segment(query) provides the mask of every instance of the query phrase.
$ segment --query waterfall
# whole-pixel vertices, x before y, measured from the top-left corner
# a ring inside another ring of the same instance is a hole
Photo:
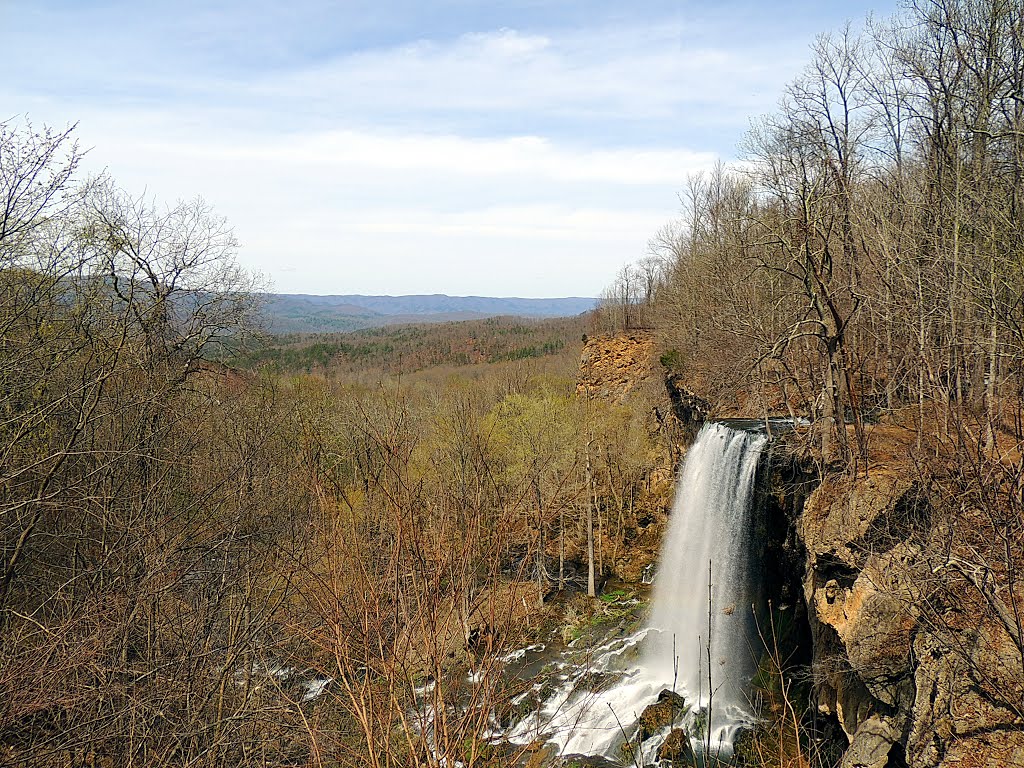
[[[646,627],[629,637],[615,637],[594,651],[584,670],[567,661],[558,686],[536,713],[514,727],[508,737],[521,743],[541,737],[558,744],[563,754],[603,755],[620,759],[622,743],[636,733],[639,716],[667,688],[682,694],[690,708],[686,724],[699,749],[697,711],[709,709],[711,749],[729,749],[737,727],[752,720],[746,689],[753,673],[758,643],[751,607],[758,599],[759,577],[750,516],[757,463],[768,438],[764,434],[733,428],[723,423],[708,423],[703,427],[681,466],[673,508],[654,585],[652,611]],[[595,673],[617,676],[616,684],[598,693],[587,692],[581,680]],[[643,743],[643,760],[650,763],[664,734]]]
[[[751,566],[755,556],[750,515],[757,464],[767,436],[734,429],[720,422],[704,425],[683,464],[653,596],[650,626],[653,631],[643,661],[649,675],[675,682],[688,701],[704,706],[711,702],[712,740],[729,742],[735,726],[750,719],[746,686],[753,674],[757,635],[751,607],[758,599],[759,576]]]

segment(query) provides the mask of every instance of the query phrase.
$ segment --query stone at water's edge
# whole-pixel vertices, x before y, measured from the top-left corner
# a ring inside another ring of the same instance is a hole
[[[843,757],[841,768],[886,768],[890,763],[890,755],[894,745],[900,741],[900,731],[889,719],[874,714],[860,724],[848,750]]]
[[[558,749],[556,745],[545,743],[539,740],[532,743],[526,747],[526,760],[524,764],[525,768],[549,768],[557,761]]]
[[[752,768],[760,764],[760,751],[757,744],[754,729],[742,729],[735,739],[733,746],[734,751],[733,754],[734,764],[745,768],[749,766]]]
[[[621,764],[602,757],[587,756],[581,755],[570,755],[562,757],[557,764],[557,768],[622,768]]]
[[[696,766],[696,760],[689,737],[686,731],[680,728],[675,728],[669,734],[658,750],[657,757],[659,761],[667,761],[673,766]]]
[[[646,707],[639,719],[641,741],[648,739],[663,728],[679,721],[688,708],[682,696],[670,690],[666,689],[659,694],[657,702]]]

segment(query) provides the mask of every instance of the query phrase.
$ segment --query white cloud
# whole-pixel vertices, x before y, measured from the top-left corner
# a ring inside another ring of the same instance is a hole
[[[202,194],[233,224],[243,245],[243,263],[276,279],[278,290],[330,293],[365,292],[449,292],[547,295],[597,293],[623,262],[640,255],[648,238],[676,209],[675,191],[688,174],[712,165],[714,155],[676,150],[590,150],[531,136],[496,139],[421,135],[377,135],[355,131],[302,134],[271,138],[238,135],[232,142],[204,142],[200,133],[182,132],[154,141],[152,130],[136,131],[142,117],[100,125],[85,120],[81,131],[91,141],[95,129],[107,139],[96,143],[88,161],[94,167],[107,166],[114,177],[133,191],[152,190],[165,199]]]
[[[705,120],[720,122],[740,119],[752,105],[764,105],[764,91],[775,93],[803,58],[803,51],[778,51],[767,44],[729,49],[688,41],[684,28],[674,23],[575,32],[556,36],[529,35],[506,29],[492,34],[468,34],[446,43],[429,41],[338,56],[312,68],[268,77],[250,85],[250,96],[287,103],[301,111],[306,103],[331,113],[355,116],[444,111],[476,114],[482,112],[523,113],[519,116],[538,125],[553,117],[602,118],[617,122],[650,119]],[[702,115],[688,114],[679,110],[692,105],[715,106]],[[604,134],[612,125],[595,125],[595,130]]]
[[[32,80],[29,59],[19,59],[19,76],[0,84],[0,101],[30,106],[37,117],[59,124],[81,118],[80,134],[93,170],[104,167],[131,192],[149,191],[164,199],[202,195],[233,223],[244,246],[242,261],[276,279],[278,290],[314,292],[430,292],[544,295],[597,293],[623,263],[641,254],[649,237],[678,209],[676,195],[689,174],[708,168],[729,148],[751,112],[767,108],[804,53],[770,38],[743,47],[725,44],[688,24],[659,22],[536,33],[506,28],[336,53],[314,63],[273,54],[294,68],[198,70],[189,57],[160,56],[167,46],[155,45],[154,62],[88,55],[77,62],[74,47],[55,46],[54,60],[38,65],[50,75]]]
[[[605,182],[625,185],[676,184],[690,172],[711,167],[717,157],[712,153],[681,150],[620,149],[596,150],[560,145],[539,136],[522,136],[494,139],[416,134],[378,134],[356,131],[336,131],[320,133],[283,136],[271,141],[257,139],[239,144],[168,142],[134,139],[139,153],[152,153],[185,159],[220,162],[267,163],[286,168],[314,167],[319,168],[414,172],[490,177],[501,176],[529,177],[556,182]],[[126,137],[120,143],[122,150],[132,138]]]
[[[367,234],[417,234],[449,237],[500,237],[533,241],[578,242],[606,241],[609,237],[628,241],[639,233],[652,232],[664,222],[661,212],[624,211],[613,209],[576,208],[553,205],[533,205],[529,206],[501,206],[451,213],[431,213],[401,210],[369,210],[340,216],[339,221],[347,232]]]

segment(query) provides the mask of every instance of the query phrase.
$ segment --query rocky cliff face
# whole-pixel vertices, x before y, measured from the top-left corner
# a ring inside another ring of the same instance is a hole
[[[914,484],[903,475],[876,475],[863,481],[827,480],[810,496],[798,524],[807,555],[803,586],[813,640],[813,665],[818,709],[821,713],[834,715],[852,743],[843,764],[871,766],[900,765],[906,714],[913,708],[914,692],[911,653],[913,622],[909,596],[900,583],[912,554],[888,524],[901,518]],[[892,537],[887,546],[878,541],[882,533]]]
[[[653,338],[648,334],[647,333],[607,334],[585,337],[580,363],[580,374],[577,386],[577,393],[589,397],[596,397],[615,403],[622,403],[630,393],[641,388],[656,378]]]
[[[609,548],[615,555],[608,564],[609,574],[626,582],[639,582],[645,570],[656,561],[668,516],[675,467],[685,440],[666,389],[664,376],[654,353],[654,340],[649,334],[636,332],[623,334],[603,334],[585,337],[577,383],[577,394],[591,400],[624,408],[632,419],[643,422],[643,429],[652,437],[643,492],[630,499],[621,517],[621,541],[611,542]]]
[[[973,616],[963,615],[971,595],[964,594],[965,602],[955,601],[937,584],[936,557],[952,544],[934,516],[925,490],[908,466],[889,465],[873,470],[868,477],[826,479],[810,496],[797,522],[806,557],[803,586],[813,643],[812,669],[819,712],[836,718],[849,740],[842,768],[992,766],[1024,765],[1024,733],[1009,690],[996,680],[1020,674],[1019,654],[981,605]]]

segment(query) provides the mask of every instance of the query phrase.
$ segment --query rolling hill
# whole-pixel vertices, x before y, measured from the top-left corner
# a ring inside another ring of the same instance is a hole
[[[445,322],[503,316],[534,318],[572,317],[586,312],[596,307],[597,299],[581,297],[542,298],[451,296],[441,294],[394,296],[348,295],[268,294],[265,298],[264,311],[266,329],[273,334],[342,332],[397,324]]]

